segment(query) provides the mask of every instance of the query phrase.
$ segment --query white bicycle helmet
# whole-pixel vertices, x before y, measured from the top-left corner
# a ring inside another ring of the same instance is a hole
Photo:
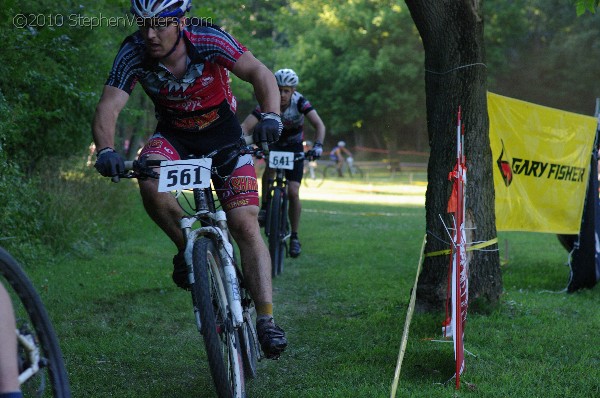
[[[337,146],[341,147],[345,147],[346,145],[347,144],[343,141],[339,141],[337,144]]]
[[[191,0],[131,0],[131,12],[135,15],[142,18],[153,18],[176,17],[182,17],[191,7]]]
[[[298,75],[291,69],[281,69],[274,73],[279,87],[295,87],[298,85],[299,81]]]

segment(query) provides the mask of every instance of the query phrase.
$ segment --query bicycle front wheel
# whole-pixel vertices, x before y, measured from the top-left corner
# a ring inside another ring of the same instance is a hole
[[[285,214],[283,214],[284,208],[283,198],[284,192],[280,189],[274,189],[271,199],[269,211],[270,215],[269,220],[270,223],[268,239],[269,237],[269,251],[271,256],[272,270],[272,277],[275,277],[281,273],[283,266],[283,261],[285,249],[285,242],[282,237],[283,231],[282,227]]]
[[[280,256],[278,264],[278,274],[282,274],[284,267],[284,259],[287,254],[287,250],[286,245],[287,239],[290,235],[290,224],[288,214],[288,208],[289,204],[288,199],[285,192],[283,196],[280,215],[280,235],[279,244]]]
[[[202,236],[194,243],[193,252],[193,269],[195,282],[192,286],[192,294],[194,305],[194,310],[201,322],[201,329],[212,377],[218,396],[222,398],[234,398],[245,397],[245,386],[243,364],[238,333],[233,326],[227,297],[222,264],[217,250],[213,241]]]
[[[352,166],[348,168],[349,174],[351,179],[362,180],[364,176],[363,171],[357,166],[353,164]]]
[[[239,331],[240,337],[241,348],[243,356],[243,360],[245,376],[249,378],[256,378],[258,361],[261,357],[257,334],[255,327],[255,317],[252,313],[255,315],[254,305],[252,307],[245,309],[243,313],[244,321]]]
[[[0,272],[2,283],[9,293],[13,306],[17,323],[18,349],[18,356],[21,387],[24,397],[52,397],[67,398],[72,396],[61,350],[52,324],[41,299],[30,280],[15,259],[4,249],[0,248]]]

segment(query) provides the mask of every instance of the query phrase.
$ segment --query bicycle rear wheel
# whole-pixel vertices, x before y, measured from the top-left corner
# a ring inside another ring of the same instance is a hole
[[[221,259],[213,241],[202,236],[194,243],[193,252],[194,283],[192,287],[192,294],[195,312],[201,321],[201,329],[212,377],[218,396],[222,398],[232,398],[245,397],[245,383],[240,344],[238,333],[233,327],[222,271]]]
[[[0,268],[1,282],[6,288],[11,298],[16,318],[19,342],[18,347],[18,356],[21,386],[24,397],[52,397],[67,398],[72,396],[61,350],[52,324],[41,299],[30,280],[20,266],[12,256],[2,248],[0,248]]]
[[[282,214],[283,206],[283,190],[275,188],[272,193],[269,211],[269,221],[270,223],[268,239],[269,243],[269,251],[271,256],[272,270],[272,277],[275,277],[281,273],[285,247],[285,243],[282,239],[282,218],[284,215]]]

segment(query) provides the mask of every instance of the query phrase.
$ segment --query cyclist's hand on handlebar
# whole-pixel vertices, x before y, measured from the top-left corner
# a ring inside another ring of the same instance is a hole
[[[264,143],[262,142],[272,143],[278,141],[282,131],[283,127],[280,116],[278,114],[270,112],[271,113],[262,113],[261,115],[262,117],[259,123],[255,127],[253,133],[253,139],[255,143]]]
[[[103,149],[98,152],[97,159],[94,166],[98,172],[102,175],[106,177],[114,177],[124,173],[125,169],[124,160],[113,148],[108,147]]]
[[[315,159],[316,159],[320,158],[322,154],[323,150],[322,145],[320,142],[316,142],[313,146],[312,151],[311,149],[312,155]]]

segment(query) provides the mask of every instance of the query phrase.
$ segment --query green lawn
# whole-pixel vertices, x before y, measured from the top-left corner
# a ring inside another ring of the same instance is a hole
[[[319,189],[302,189],[304,211],[300,235],[304,251],[298,259],[286,259],[284,273],[274,281],[275,317],[288,334],[289,348],[279,361],[261,361],[257,378],[248,383],[249,397],[388,397],[425,229],[424,184],[400,185],[382,181],[356,185],[333,180]],[[26,264],[26,268],[41,293],[59,334],[75,397],[210,397],[214,395],[200,336],[195,329],[189,294],[175,287],[170,277],[173,246],[147,218],[134,190],[124,184],[112,200],[131,204],[123,213],[111,248],[84,259],[67,254],[53,264]],[[455,392],[452,383],[444,384],[454,374],[453,345],[430,341],[441,337],[442,308],[438,314],[414,314],[399,382],[398,397],[600,397],[600,288],[569,295],[560,291],[566,287],[568,275],[567,256],[554,235],[526,233],[503,233],[499,234],[505,291],[499,309],[488,316],[469,313],[465,334],[465,348],[475,356],[467,356],[462,390]],[[91,221],[103,215],[90,213]]]

